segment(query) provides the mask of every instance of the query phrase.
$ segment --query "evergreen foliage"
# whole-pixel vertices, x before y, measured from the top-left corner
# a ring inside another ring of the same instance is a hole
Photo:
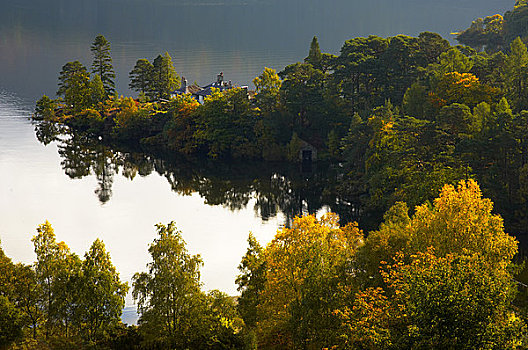
[[[154,67],[148,60],[144,59],[139,59],[136,63],[132,71],[129,73],[130,81],[129,87],[133,90],[141,93],[146,95],[152,88],[152,72]]]
[[[151,75],[151,84],[152,90],[149,92],[151,99],[156,99],[160,100],[165,99],[169,99],[172,92],[180,87],[180,77],[176,72],[170,55],[167,52],[163,55],[159,55],[153,60]]]
[[[323,58],[319,45],[318,40],[316,36],[314,36],[311,43],[309,53],[307,57],[305,58],[304,62],[307,63],[311,64],[314,68],[318,69],[322,69],[322,62]]]
[[[58,96],[63,98],[64,103],[76,113],[80,112],[89,106],[91,101],[90,96],[89,89],[90,78],[87,69],[78,60],[73,62],[69,62],[64,65],[59,75],[59,88],[57,92]]]
[[[40,119],[47,120],[52,119],[55,115],[55,109],[57,105],[56,102],[51,99],[47,96],[43,95],[41,99],[40,99],[36,102],[35,113],[35,119]]]
[[[98,35],[94,40],[90,49],[93,56],[92,69],[92,73],[99,76],[103,85],[106,94],[106,98],[114,94],[115,90],[115,74],[112,63],[112,59],[110,53],[111,49],[109,41],[102,35]]]

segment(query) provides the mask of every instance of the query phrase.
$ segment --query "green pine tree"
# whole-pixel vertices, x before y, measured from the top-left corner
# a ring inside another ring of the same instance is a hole
[[[151,78],[153,88],[150,94],[152,98],[163,99],[169,99],[171,92],[179,88],[180,82],[180,78],[175,69],[170,55],[167,52],[163,55],[159,55],[153,62],[153,66]]]
[[[307,63],[311,64],[314,68],[318,69],[322,69],[322,58],[323,58],[318,41],[317,37],[315,35],[312,40],[308,57],[305,58],[305,63]]]
[[[103,84],[106,95],[110,96],[114,93],[115,89],[115,74],[112,63],[112,59],[110,55],[110,44],[107,40],[103,35],[98,35],[91,46],[91,51],[93,55],[92,73],[99,75]]]

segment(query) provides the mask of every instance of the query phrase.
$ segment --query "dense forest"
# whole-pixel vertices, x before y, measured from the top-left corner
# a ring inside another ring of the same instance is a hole
[[[44,96],[36,104],[35,119],[64,126],[99,142],[158,155],[177,154],[190,158],[209,158],[221,163],[248,160],[271,162],[298,162],[300,149],[305,143],[318,150],[318,158],[336,163],[340,171],[336,188],[342,200],[361,204],[359,210],[377,218],[369,234],[331,214],[319,219],[311,215],[295,219],[289,228],[282,229],[267,247],[263,247],[250,235],[248,252],[241,261],[238,282],[241,294],[237,301],[219,292],[202,293],[199,277],[200,258],[188,255],[182,237],[173,224],[156,226],[160,237],[148,248],[152,258],[148,271],[134,275],[132,290],[141,316],[138,327],[124,327],[118,320],[127,286],[120,282],[101,241],[96,241],[83,260],[70,252],[65,244],[55,242],[50,224],[41,225],[34,240],[37,261],[32,267],[13,263],[2,255],[4,290],[0,288],[2,343],[23,347],[85,347],[156,349],[214,348],[311,349],[329,348],[360,349],[440,348],[445,349],[512,349],[526,347],[526,287],[513,278],[523,269],[513,263],[518,243],[505,230],[520,237],[528,233],[528,55],[528,1],[518,0],[508,13],[475,20],[470,27],[456,35],[461,45],[453,46],[438,34],[425,32],[416,37],[407,36],[354,38],[345,42],[338,56],[322,52],[315,36],[306,58],[277,72],[267,67],[254,81],[255,95],[242,88],[216,90],[201,104],[190,95],[174,95],[181,82],[168,52],[151,61],[139,59],[130,74],[130,87],[140,95],[135,99],[116,94],[109,42],[100,34],[92,44],[93,62],[90,70],[78,61],[66,63],[60,73],[57,100]]]

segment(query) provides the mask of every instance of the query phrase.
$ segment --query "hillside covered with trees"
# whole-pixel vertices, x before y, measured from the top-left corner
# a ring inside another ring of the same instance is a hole
[[[57,100],[44,96],[36,104],[35,118],[47,123],[59,124],[99,142],[162,156],[177,154],[191,159],[208,158],[223,163],[246,159],[267,162],[298,161],[301,146],[307,143],[319,151],[319,158],[333,162],[340,171],[336,187],[341,201],[360,203],[359,211],[374,216],[375,229],[364,231],[355,223],[346,223],[333,213],[320,218],[310,215],[294,219],[292,226],[282,229],[265,248],[250,235],[248,251],[240,263],[239,298],[232,298],[217,291],[202,292],[199,277],[200,257],[188,255],[183,240],[174,223],[156,226],[159,236],[148,248],[153,261],[133,278],[132,293],[138,304],[139,326],[125,327],[118,318],[128,286],[121,282],[101,241],[96,241],[82,259],[71,253],[63,242],[56,243],[49,223],[41,225],[34,239],[37,261],[31,266],[17,264],[0,254],[0,331],[0,347],[21,348],[198,349],[515,349],[528,347],[526,324],[526,287],[521,281],[517,241],[528,233],[528,34],[528,1],[518,0],[512,12],[475,20],[469,29],[456,34],[461,45],[453,46],[438,34],[425,32],[416,37],[405,36],[353,38],[344,43],[338,56],[322,52],[315,36],[306,58],[277,72],[267,67],[253,82],[256,89],[254,97],[244,89],[215,90],[201,105],[190,95],[173,96],[181,81],[167,52],[152,60],[139,59],[130,74],[130,87],[140,95],[136,99],[116,94],[109,42],[101,35],[92,43],[93,62],[90,71],[79,61],[66,63],[60,73]]]

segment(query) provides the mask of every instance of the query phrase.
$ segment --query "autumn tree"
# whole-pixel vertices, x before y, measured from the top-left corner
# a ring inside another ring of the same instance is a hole
[[[478,186],[473,180],[460,182],[457,187],[445,185],[432,205],[418,206],[410,219],[403,204],[388,216],[379,231],[371,233],[358,254],[363,257],[360,261],[371,260],[370,274],[371,286],[355,294],[354,302],[338,311],[343,320],[345,345],[349,347],[420,348],[474,349],[484,347],[512,349],[522,345],[525,325],[515,313],[511,305],[516,291],[512,278],[512,259],[517,250],[517,243],[514,238],[505,233],[501,217],[492,213],[492,201],[483,198]],[[376,264],[381,268],[376,273]]]
[[[411,237],[411,245],[415,251],[422,251],[431,246],[435,248],[437,254],[443,255],[448,253],[465,254],[475,253],[488,258],[492,262],[500,265],[509,263],[517,251],[517,242],[515,238],[504,232],[503,221],[499,215],[492,213],[493,207],[491,200],[482,197],[481,190],[474,180],[460,182],[457,187],[447,185],[443,187],[438,198],[434,200],[434,207],[423,205],[418,207],[411,223],[410,233]]]
[[[411,264],[396,264],[386,276],[386,281],[389,285],[389,289],[395,293],[393,300],[406,306],[403,311],[408,317],[407,322],[412,330],[409,339],[402,339],[404,344],[411,343],[418,347],[434,348],[471,349],[479,348],[486,344],[493,344],[495,348],[514,349],[523,344],[522,335],[525,331],[525,325],[512,309],[511,305],[516,293],[516,287],[510,272],[503,265],[491,269],[488,260],[478,254],[468,255],[461,255],[449,253],[443,257],[436,256],[433,250],[411,256]]]
[[[457,103],[464,104],[471,108],[482,102],[485,102],[490,104],[497,101],[500,94],[499,90],[481,83],[479,79],[474,75],[470,73],[460,73],[456,72],[447,73],[440,77],[434,90],[433,94],[442,100],[442,104],[448,105],[452,103]]]
[[[397,252],[406,251],[409,241],[409,235],[406,229],[410,223],[409,209],[406,203],[402,202],[397,202],[384,214],[383,221],[377,230],[369,232],[368,237],[360,248],[357,253],[357,263],[360,271],[359,278],[364,286],[373,287],[378,287],[383,285],[383,281],[379,271],[381,262],[392,262]]]
[[[523,345],[523,335],[526,331],[526,327],[520,318],[513,311],[511,305],[516,292],[516,288],[507,269],[490,269],[488,263],[477,255],[459,255],[450,253],[443,257],[437,256],[432,248],[423,253],[409,256],[396,255],[396,262],[382,267],[382,272],[385,288],[371,287],[356,294],[353,303],[336,313],[343,318],[344,346],[348,348],[383,348],[390,349],[413,348],[472,349],[486,347],[504,349],[515,349]]]
[[[517,249],[517,242],[513,237],[505,233],[501,216],[492,213],[493,207],[491,200],[483,198],[479,187],[474,180],[460,182],[458,186],[446,185],[442,188],[439,197],[435,199],[432,206],[425,204],[416,207],[414,216],[409,219],[407,206],[401,202],[397,204],[386,213],[385,220],[379,230],[371,232],[360,253],[367,248],[368,253],[366,257],[375,259],[370,271],[375,274],[377,267],[381,261],[388,261],[399,249],[408,255],[424,252],[430,247],[434,247],[436,255],[442,256],[449,253],[458,254],[476,254],[489,257],[490,262],[497,264],[506,264],[511,261]],[[386,253],[386,249],[390,249],[388,255],[380,255]]]
[[[259,342],[268,346],[276,346],[286,348],[320,348],[335,345],[337,320],[332,312],[340,306],[339,285],[347,283],[349,268],[356,250],[362,241],[362,234],[354,223],[341,228],[338,223],[338,217],[334,214],[328,214],[319,219],[311,215],[295,219],[292,228],[283,228],[263,252],[266,265],[266,279],[263,291],[260,296],[259,312],[262,318],[259,323]]]
[[[150,130],[154,127],[153,118],[152,114],[154,113],[152,106],[149,104],[140,104],[130,97],[123,98],[120,98],[116,101],[119,111],[115,114],[114,119],[115,125],[113,131],[113,135],[119,140],[123,140],[129,143],[139,143],[141,139],[151,136]]]

